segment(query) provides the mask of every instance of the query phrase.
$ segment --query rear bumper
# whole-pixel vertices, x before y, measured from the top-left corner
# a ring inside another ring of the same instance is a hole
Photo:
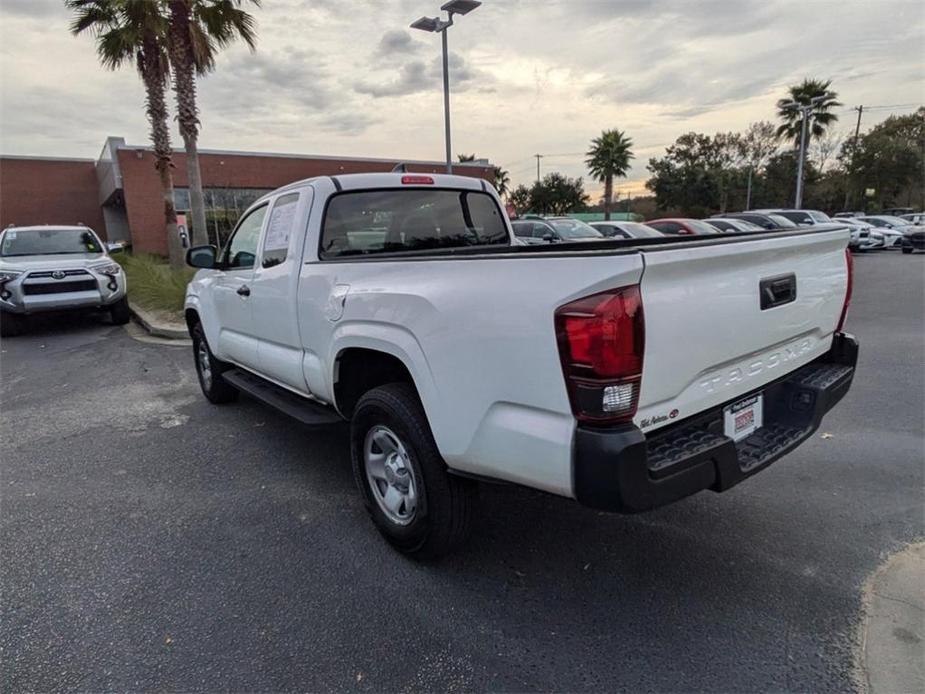
[[[705,489],[724,491],[760,471],[805,441],[819,426],[823,417],[850,389],[857,360],[858,344],[853,336],[840,333],[835,336],[831,350],[815,361],[760,389],[764,396],[764,426],[738,443],[723,435],[723,407],[719,407],[647,436],[633,425],[618,429],[579,428],[576,432],[573,459],[573,486],[576,499],[582,504],[599,509],[627,513],[646,511],[675,501]]]

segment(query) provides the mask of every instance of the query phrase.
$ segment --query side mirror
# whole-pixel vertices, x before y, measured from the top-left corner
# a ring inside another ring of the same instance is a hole
[[[195,268],[210,269],[215,268],[217,250],[215,246],[211,245],[203,245],[190,248],[187,252],[186,259],[186,263]]]
[[[107,243],[107,251],[111,254],[116,253],[120,253],[124,251],[125,247],[123,243]]]
[[[552,234],[547,232],[547,233],[543,235],[542,240],[548,243],[552,243],[555,239],[556,238]]]

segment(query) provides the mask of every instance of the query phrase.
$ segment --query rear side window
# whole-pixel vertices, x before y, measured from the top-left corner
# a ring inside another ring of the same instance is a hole
[[[673,222],[660,222],[656,223],[650,223],[650,226],[665,234],[678,234],[681,230],[681,225]]]
[[[328,204],[322,228],[320,258],[493,245],[509,245],[510,240],[502,211],[491,196],[482,192],[458,190],[409,188],[374,191],[346,192],[333,196]]]
[[[533,227],[532,223],[526,222],[515,222],[511,224],[515,235],[519,237],[531,237]]]
[[[262,266],[266,268],[281,264],[287,257],[291,234],[295,219],[295,214],[299,197],[297,192],[279,197],[274,204],[268,223],[264,242]]]

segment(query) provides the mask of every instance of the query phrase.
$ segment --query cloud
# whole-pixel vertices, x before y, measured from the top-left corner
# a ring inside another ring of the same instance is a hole
[[[414,40],[407,30],[396,29],[385,32],[379,42],[375,55],[381,57],[389,57],[397,55],[405,55],[418,53],[422,46],[421,42]]]
[[[376,98],[407,95],[435,89],[442,84],[442,57],[437,57],[430,63],[417,59],[402,65],[393,79],[383,82],[378,82],[367,79],[356,82],[353,89],[358,93],[368,95]],[[458,92],[466,91],[474,86],[478,86],[482,92],[489,93],[494,91],[493,84],[494,80],[488,73],[476,69],[460,55],[451,51],[448,56],[448,67],[452,91]]]

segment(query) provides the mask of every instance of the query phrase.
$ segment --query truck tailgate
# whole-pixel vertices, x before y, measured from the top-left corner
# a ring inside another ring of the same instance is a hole
[[[802,366],[828,350],[843,307],[847,285],[846,247],[849,235],[845,228],[807,233],[770,235],[739,243],[657,247],[643,250],[645,265],[641,286],[645,317],[646,343],[640,398],[635,424],[647,432],[738,398]]]

